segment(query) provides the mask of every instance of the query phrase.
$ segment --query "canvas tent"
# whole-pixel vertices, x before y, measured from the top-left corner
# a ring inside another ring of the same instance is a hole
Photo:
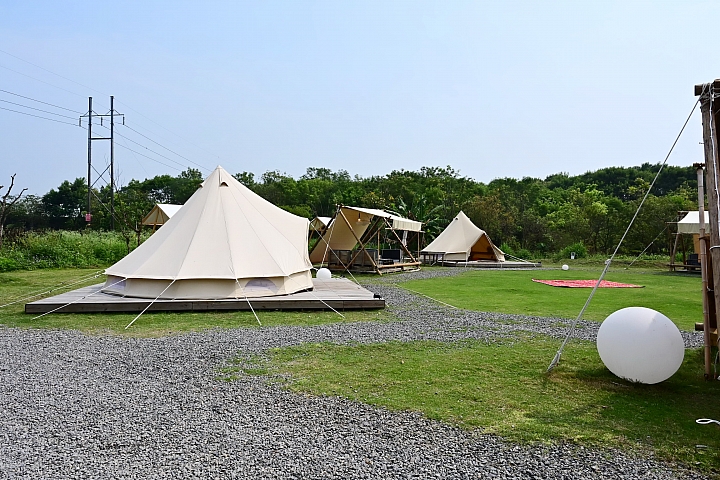
[[[328,264],[328,268],[343,269],[353,268],[378,272],[390,269],[403,269],[407,267],[417,267],[419,263],[407,248],[407,233],[403,234],[402,239],[397,233],[398,231],[421,233],[422,223],[393,214],[384,210],[340,205],[337,210],[328,227],[321,234],[310,255],[310,259],[313,263]],[[390,242],[396,243],[398,248],[392,249],[392,259],[388,258],[383,261],[380,249],[368,248],[377,240],[378,247],[382,236]]]
[[[151,225],[154,227],[165,224],[183,205],[165,204],[156,204],[153,208],[142,220],[142,225]]]
[[[492,243],[486,232],[476,226],[461,210],[440,235],[420,252],[426,258],[440,258],[444,261],[457,261],[461,262],[476,261],[482,261],[505,262],[505,254]]]
[[[689,211],[682,219],[677,222],[677,232],[683,234],[688,234],[699,235],[700,231],[700,218],[699,211]],[[710,232],[710,226],[709,215],[707,211],[704,211],[704,218],[706,231]]]
[[[317,216],[309,222],[309,229],[312,231],[320,232],[327,228],[331,222],[332,217],[323,217]]]
[[[288,294],[313,288],[307,250],[308,220],[285,211],[268,202],[241,184],[219,166],[210,175],[188,201],[152,236],[127,256],[106,270],[107,279],[103,292],[127,296],[147,298],[208,299],[255,297]]]

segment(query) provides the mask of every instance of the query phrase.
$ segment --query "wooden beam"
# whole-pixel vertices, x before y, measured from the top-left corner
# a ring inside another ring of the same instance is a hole
[[[706,171],[707,199],[710,224],[710,245],[709,249],[711,258],[713,285],[707,287],[713,289],[715,301],[715,317],[720,318],[718,295],[720,291],[720,232],[718,189],[720,182],[720,176],[718,170],[719,161],[717,151],[720,146],[717,130],[718,111],[720,106],[714,99],[714,94],[720,93],[720,79],[710,84],[700,86],[700,103],[702,115],[704,151]],[[710,333],[707,328],[704,334],[706,351],[710,348]],[[706,365],[706,378],[710,378],[709,373],[709,365]]]

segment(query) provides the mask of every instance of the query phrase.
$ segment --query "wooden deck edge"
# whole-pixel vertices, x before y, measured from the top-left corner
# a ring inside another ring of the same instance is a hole
[[[289,300],[282,303],[278,302],[258,300],[250,301],[254,310],[330,310],[329,306],[336,310],[385,309],[385,299],[372,299],[328,300],[324,303],[318,300]],[[120,303],[76,303],[68,305],[57,303],[29,303],[25,305],[25,313],[32,314],[46,313],[58,308],[54,313],[123,313],[140,312],[147,307],[150,302],[140,300]],[[240,302],[232,301],[176,301],[156,302],[147,310],[152,312],[171,311],[179,312],[184,311],[200,312],[217,311],[249,311],[250,307],[245,300]]]

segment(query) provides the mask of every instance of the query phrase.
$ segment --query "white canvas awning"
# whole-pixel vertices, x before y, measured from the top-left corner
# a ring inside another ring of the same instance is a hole
[[[142,220],[142,225],[162,225],[168,221],[183,205],[167,204],[157,204]]]
[[[700,220],[699,211],[691,211],[686,214],[684,218],[678,221],[678,233],[691,234],[700,234]],[[710,224],[708,211],[704,211],[705,226],[706,232],[710,232]]]
[[[394,230],[409,231],[418,232],[422,230],[422,222],[412,220],[389,213],[383,210],[358,207],[342,207],[345,209],[352,211],[362,212],[374,216],[390,219]]]

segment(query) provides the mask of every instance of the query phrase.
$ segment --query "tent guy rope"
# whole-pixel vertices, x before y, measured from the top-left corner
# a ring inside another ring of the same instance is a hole
[[[606,262],[603,270],[594,287],[578,315],[571,324],[565,337],[560,347],[547,368],[549,374],[559,362],[564,349],[568,342],[572,334],[602,282],[619,249],[623,243],[627,235],[634,223],[646,200],[653,188],[662,171],[697,107],[701,99],[698,98],[668,152],[657,173],[644,196],[610,258]]]

